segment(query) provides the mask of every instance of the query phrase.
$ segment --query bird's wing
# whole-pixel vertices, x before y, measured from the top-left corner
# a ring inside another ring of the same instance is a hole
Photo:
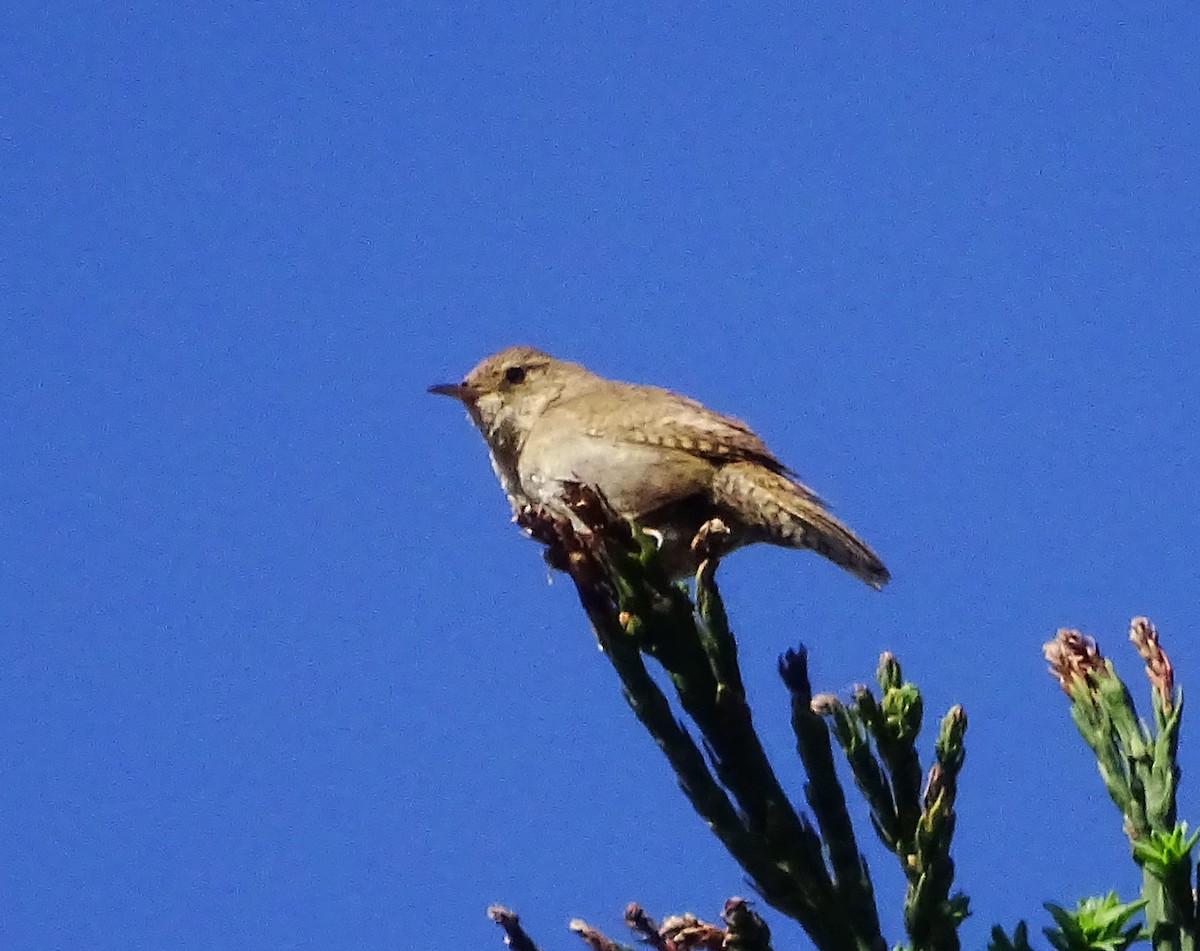
[[[577,413],[582,429],[588,436],[609,441],[626,442],[679,450],[718,463],[729,461],[752,461],[770,470],[790,477],[794,474],[777,459],[762,440],[742,420],[712,411],[698,402],[668,390],[656,387],[631,385],[616,407],[599,417],[579,411],[579,407],[559,405],[558,409]]]

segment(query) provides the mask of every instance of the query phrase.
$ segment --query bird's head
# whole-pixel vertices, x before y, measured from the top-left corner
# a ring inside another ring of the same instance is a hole
[[[487,357],[475,366],[460,383],[435,385],[428,392],[452,397],[463,403],[472,419],[491,444],[499,440],[519,444],[537,418],[575,382],[592,377],[591,373],[580,365],[559,360],[540,350],[527,346],[512,346]]]

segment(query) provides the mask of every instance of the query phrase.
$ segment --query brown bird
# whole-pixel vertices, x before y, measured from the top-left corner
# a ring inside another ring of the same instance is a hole
[[[659,539],[660,555],[671,576],[692,574],[699,562],[692,543],[701,527],[715,517],[730,531],[722,546],[727,550],[758,542],[814,550],[878,589],[890,578],[888,572],[873,550],[827,510],[819,497],[792,474],[743,421],[712,411],[696,401],[660,387],[614,381],[530,347],[513,346],[483,359],[460,383],[431,386],[430,392],[460,400],[487,442],[494,469],[516,514],[531,505],[563,512],[562,483],[577,482],[597,488],[617,512]]]

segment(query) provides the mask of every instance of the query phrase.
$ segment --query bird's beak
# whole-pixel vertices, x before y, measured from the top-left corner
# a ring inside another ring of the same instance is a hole
[[[469,389],[464,384],[459,383],[455,384],[441,384],[428,387],[428,392],[432,394],[447,396],[463,402],[468,402],[470,395]]]

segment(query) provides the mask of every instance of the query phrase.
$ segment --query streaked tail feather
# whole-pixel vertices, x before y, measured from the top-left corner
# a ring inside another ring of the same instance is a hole
[[[723,465],[715,476],[713,487],[714,501],[732,510],[744,526],[765,541],[787,547],[812,549],[878,590],[889,580],[889,573],[875,552],[846,526],[826,510],[818,497],[804,486],[754,463],[742,462]]]

